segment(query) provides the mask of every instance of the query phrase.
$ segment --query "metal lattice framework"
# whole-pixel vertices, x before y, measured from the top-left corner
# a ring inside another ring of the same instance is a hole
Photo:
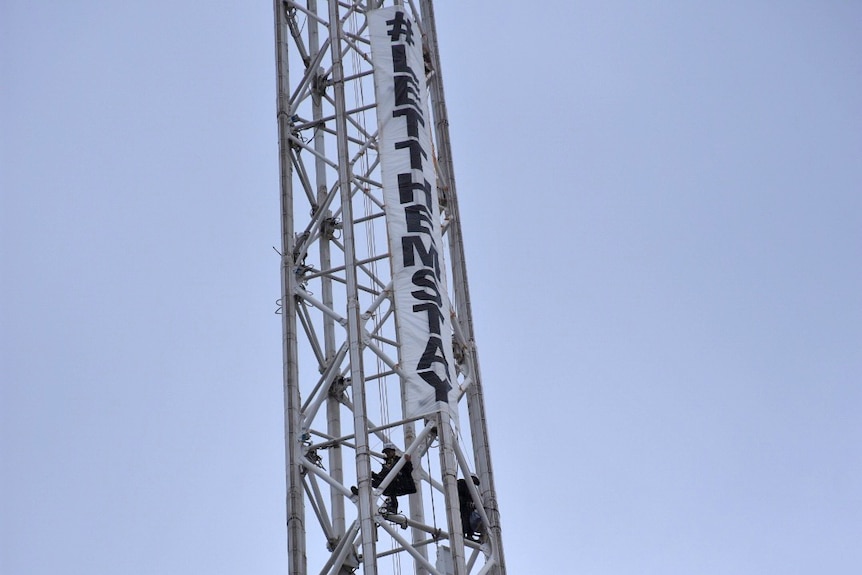
[[[412,15],[421,32],[432,116],[439,201],[447,256],[444,267],[453,308],[453,340],[460,397],[457,424],[448,413],[405,419],[378,152],[373,75],[366,13],[384,2],[274,1],[275,21],[282,226],[282,297],[279,310],[283,318],[289,574],[406,573],[443,575],[476,573],[506,575],[470,306],[432,1],[408,2],[402,8]],[[372,467],[379,464],[383,442],[394,442],[402,453],[411,455],[418,492],[408,498],[405,513],[393,514],[381,509],[381,493],[388,481],[373,489],[371,482]],[[482,520],[481,536],[465,539],[460,518],[457,479],[472,475],[479,478],[478,486],[465,482]]]

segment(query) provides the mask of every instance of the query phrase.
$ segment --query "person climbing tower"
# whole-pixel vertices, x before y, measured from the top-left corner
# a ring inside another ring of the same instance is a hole
[[[462,478],[457,480],[458,495],[462,528],[465,538],[473,540],[479,540],[481,533],[481,517],[470,494],[469,488],[465,479]],[[474,474],[471,479],[474,485],[478,486],[480,483],[478,478]]]
[[[382,493],[387,498],[380,512],[393,514],[398,513],[398,496],[416,493],[417,489],[412,476],[413,467],[409,453],[404,455],[405,462],[398,473],[387,486]],[[395,445],[387,442],[383,447],[383,452],[385,459],[379,472],[372,472],[372,487],[378,487],[398,463],[400,459]]]

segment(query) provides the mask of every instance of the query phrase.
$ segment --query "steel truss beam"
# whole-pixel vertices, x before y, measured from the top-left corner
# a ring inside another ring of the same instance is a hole
[[[400,2],[417,23],[425,45],[442,223],[450,260],[443,265],[449,279],[460,415],[456,423],[443,413],[421,418],[405,418],[379,163],[372,64],[365,13],[384,4],[371,1],[342,2],[274,0],[277,78],[282,234],[282,297],[278,305],[283,319],[288,551],[290,575],[412,572],[418,575],[506,574],[471,313],[432,4],[430,0]],[[382,510],[382,493],[395,473],[373,488],[371,484],[372,467],[380,465],[382,444],[394,442],[404,454],[395,469],[399,469],[410,455],[419,492],[408,497],[405,513],[393,514]],[[455,479],[477,475],[480,485],[465,482],[483,523],[479,540],[464,539]]]

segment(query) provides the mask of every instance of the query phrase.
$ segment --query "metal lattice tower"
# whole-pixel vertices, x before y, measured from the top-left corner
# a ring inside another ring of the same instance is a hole
[[[432,2],[355,2],[274,0],[282,224],[282,297],[287,485],[287,522],[289,575],[408,573],[441,575],[506,574],[480,375],[475,343]],[[387,168],[382,148],[395,149],[408,164],[393,192],[404,206],[408,230],[427,232],[437,228],[441,244],[416,244],[415,304],[411,310],[427,310],[425,331],[436,329],[438,353],[421,357],[431,366],[419,376],[438,383],[431,391],[438,408],[417,414],[410,382],[417,381],[402,333],[410,321],[396,302],[406,294],[398,279],[398,242],[393,242],[386,202]],[[385,107],[374,91],[381,51],[372,54],[375,18],[390,43],[394,73],[383,78],[395,87],[390,116],[411,134],[404,144],[383,146],[378,112]],[[401,513],[385,509],[382,492],[392,477],[374,485],[384,443],[394,443],[401,458],[392,475],[410,458],[417,493],[401,497]],[[465,496],[474,506],[481,523],[474,537],[465,537],[460,510]]]

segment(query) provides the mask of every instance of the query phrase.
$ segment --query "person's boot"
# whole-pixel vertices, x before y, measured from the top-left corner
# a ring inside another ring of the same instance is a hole
[[[393,514],[397,514],[398,510],[398,503],[396,497],[390,496],[386,498],[383,509],[384,509],[386,513]]]

